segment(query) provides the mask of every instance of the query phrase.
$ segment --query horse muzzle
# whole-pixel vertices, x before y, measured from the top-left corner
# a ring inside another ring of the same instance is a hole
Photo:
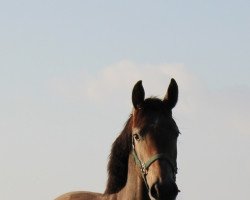
[[[178,194],[179,190],[176,184],[173,180],[167,180],[163,182],[157,182],[152,185],[149,192],[150,192],[150,197],[155,200],[175,200]]]

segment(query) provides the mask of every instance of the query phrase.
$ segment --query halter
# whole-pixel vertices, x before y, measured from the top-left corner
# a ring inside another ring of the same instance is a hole
[[[163,159],[167,161],[170,165],[173,171],[174,175],[174,179],[175,179],[177,172],[177,166],[174,164],[172,162],[168,157],[167,155],[163,153],[157,154],[153,156],[146,162],[145,163],[140,160],[136,152],[134,143],[134,139],[132,136],[132,154],[134,158],[136,165],[140,168],[142,175],[142,177],[149,193],[150,190],[149,185],[148,185],[146,177],[148,173],[148,170],[151,165],[152,164],[157,160]]]

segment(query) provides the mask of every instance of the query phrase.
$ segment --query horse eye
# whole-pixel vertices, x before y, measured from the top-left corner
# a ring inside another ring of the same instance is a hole
[[[134,134],[133,136],[135,140],[139,141],[140,139],[140,138],[139,134]]]

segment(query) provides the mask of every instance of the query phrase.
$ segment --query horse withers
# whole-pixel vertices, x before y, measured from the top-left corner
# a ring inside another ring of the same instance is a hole
[[[179,191],[176,184],[177,164],[177,140],[179,133],[178,128],[172,116],[172,110],[176,105],[178,98],[178,87],[175,80],[172,78],[166,94],[162,100],[157,98],[149,98],[145,99],[145,93],[142,85],[142,81],[138,81],[135,85],[132,92],[132,97],[133,109],[131,114],[125,125],[124,129],[113,143],[108,165],[108,179],[106,189],[104,193],[80,192],[70,192],[59,197],[55,200],[175,200]]]

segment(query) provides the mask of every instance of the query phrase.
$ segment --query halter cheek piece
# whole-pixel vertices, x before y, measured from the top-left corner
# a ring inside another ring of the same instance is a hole
[[[174,164],[172,162],[168,157],[167,155],[163,153],[157,154],[153,156],[146,162],[145,163],[143,162],[139,159],[135,149],[134,140],[133,136],[132,139],[132,154],[134,158],[136,165],[140,168],[142,175],[142,177],[146,186],[149,192],[150,189],[149,186],[147,182],[146,175],[147,177],[148,170],[151,164],[152,164],[157,160],[166,160],[170,165],[173,171],[174,175],[174,179],[175,179],[177,172],[177,166]]]

